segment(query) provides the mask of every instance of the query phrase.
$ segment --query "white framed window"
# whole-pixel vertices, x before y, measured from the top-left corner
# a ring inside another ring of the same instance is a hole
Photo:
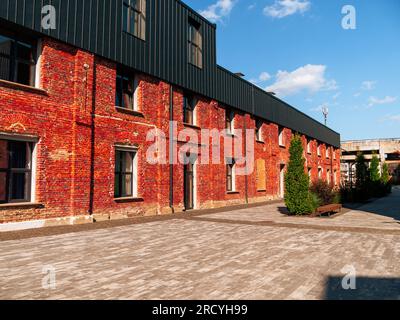
[[[198,101],[193,95],[189,94],[185,94],[183,98],[183,122],[186,124],[192,125],[196,125],[197,123],[197,114],[196,109]]]
[[[317,149],[317,154],[320,158],[321,154],[321,146],[318,142]]]
[[[234,122],[235,116],[235,115],[234,111],[230,109],[226,109],[225,115],[226,129],[229,134],[234,134],[235,130]]]
[[[0,203],[29,203],[35,201],[36,159],[36,139],[20,137],[10,136],[0,134]]]
[[[115,146],[115,173],[114,198],[138,198],[138,149],[129,147],[119,146]]]
[[[35,68],[35,75],[34,86],[39,89],[40,87],[41,89],[41,70],[42,52],[43,47],[42,45],[42,41],[40,38],[37,43],[37,49],[36,47],[37,55],[37,60]]]
[[[284,129],[283,127],[279,127],[279,146],[284,147],[285,147],[285,143],[286,143],[284,135]]]
[[[129,72],[123,71],[117,71],[116,88],[116,99],[115,104],[117,107],[133,111],[139,112],[139,106],[138,102],[140,86],[139,83],[139,78],[137,74]]]
[[[310,154],[311,154],[312,150],[311,152],[311,140],[308,139],[307,142],[307,153]]]
[[[308,173],[309,181],[313,180],[312,179],[312,168],[310,167],[308,167]]]
[[[203,43],[201,31],[201,24],[194,20],[189,17],[188,26],[188,59],[189,63],[199,68],[203,68]]]
[[[326,158],[329,159],[330,157],[330,149],[327,145],[326,150]]]
[[[124,5],[123,16],[123,30],[128,33],[133,35],[138,38],[145,40],[146,38],[146,0],[124,0],[123,5]]]
[[[331,173],[329,169],[328,169],[326,173],[326,181],[329,183],[327,184],[331,184]]]
[[[36,80],[38,45],[37,41],[34,39],[29,39],[22,35],[21,33],[11,32],[1,29],[0,32],[0,79],[28,86],[35,87],[36,85]]]
[[[320,166],[318,169],[318,178],[321,180],[323,176],[323,170]]]
[[[334,173],[334,178],[333,176],[334,180],[334,185],[337,186],[337,170],[335,170]]]
[[[236,189],[236,172],[235,174],[236,165],[234,159],[230,159],[226,162],[228,162],[226,166],[226,175],[227,191],[230,192],[234,192]]]
[[[263,135],[262,131],[263,121],[260,119],[256,119],[255,124],[255,136],[257,141],[262,142],[263,142]]]

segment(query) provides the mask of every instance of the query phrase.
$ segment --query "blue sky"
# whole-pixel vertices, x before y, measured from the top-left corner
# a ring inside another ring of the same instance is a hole
[[[234,72],[241,71],[246,75],[246,79],[269,91],[274,91],[281,98],[319,121],[323,121],[321,108],[326,105],[330,110],[328,125],[343,135],[341,140],[400,137],[400,0],[205,0],[184,0],[184,2],[217,24],[217,49],[218,63]],[[342,7],[350,4],[356,9],[356,30],[346,30],[342,28]]]

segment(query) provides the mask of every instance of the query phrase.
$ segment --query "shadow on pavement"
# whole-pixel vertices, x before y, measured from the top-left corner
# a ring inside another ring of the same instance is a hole
[[[388,217],[400,222],[400,188],[397,186],[392,188],[392,193],[385,197],[376,199],[365,204],[357,207],[353,209],[358,211],[370,213],[383,216]],[[344,206],[348,208],[348,205]]]
[[[400,300],[400,278],[382,278],[356,277],[356,289],[352,290],[353,289],[345,290],[342,286],[343,277],[328,277],[326,281],[325,295],[324,299],[329,300]]]

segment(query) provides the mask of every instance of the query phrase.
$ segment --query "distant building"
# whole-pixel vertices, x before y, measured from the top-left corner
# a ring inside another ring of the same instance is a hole
[[[345,141],[341,143],[342,155],[341,162],[342,182],[347,183],[355,183],[355,162],[358,153],[363,153],[367,161],[371,160],[374,154],[376,154],[380,160],[381,167],[385,161],[389,166],[389,172],[392,177],[392,181],[395,183],[400,183],[400,138],[394,138],[392,139],[377,139],[363,140]]]

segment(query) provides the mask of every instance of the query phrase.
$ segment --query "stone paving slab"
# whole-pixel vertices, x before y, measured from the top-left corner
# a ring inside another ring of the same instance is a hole
[[[400,252],[400,236],[344,233],[333,231],[324,232],[309,230],[237,225],[196,221],[175,220],[119,228],[17,241],[0,242],[0,299],[322,299],[330,296],[325,285],[334,277],[342,278],[341,270],[346,264],[354,265],[360,276],[373,279],[398,278],[400,274],[398,259]],[[52,266],[56,271],[56,289],[42,289],[43,266]],[[397,295],[400,291],[388,288],[388,292],[379,292],[383,297]],[[359,292],[360,297],[366,293]]]
[[[279,206],[275,204],[258,207],[251,210],[244,209],[233,211],[226,213],[219,213],[207,215],[207,219],[223,219],[236,221],[259,222],[271,222],[275,223],[317,226],[356,228],[366,228],[384,230],[391,230],[400,231],[400,187],[394,187],[392,194],[387,197],[377,200],[362,206],[356,210],[352,210],[345,214],[330,218],[320,218],[298,217],[287,216],[283,204]]]
[[[301,228],[293,223],[291,227],[257,224],[253,221],[264,221],[277,216],[279,205],[271,206],[269,212],[265,207],[215,214],[221,221],[209,221],[206,216],[172,219],[112,228],[0,242],[0,299],[400,299],[400,234],[382,222],[377,229],[375,224],[382,216],[381,208],[398,204],[399,199],[397,191],[391,197],[379,200],[375,205],[364,207],[358,210],[333,219],[287,218],[280,215],[278,219],[311,221],[307,228]],[[355,268],[357,275],[357,290],[344,291],[341,286],[344,267],[350,265]],[[362,225],[379,232],[340,231],[328,225],[335,222],[343,226]],[[55,270],[55,289],[43,288],[48,282],[46,270]],[[397,220],[396,211],[387,211],[383,217],[385,221]],[[357,214],[363,214],[366,221],[361,221]],[[321,229],[319,223],[328,224],[326,229]]]

